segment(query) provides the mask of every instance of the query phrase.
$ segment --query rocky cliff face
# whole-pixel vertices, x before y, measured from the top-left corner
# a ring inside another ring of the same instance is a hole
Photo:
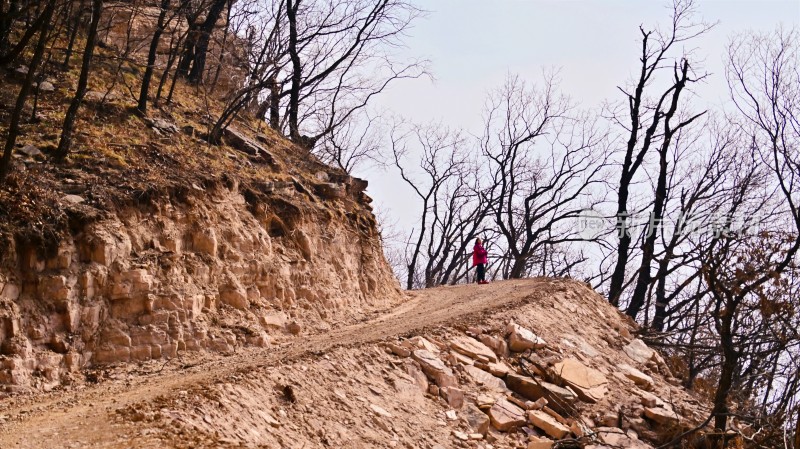
[[[148,45],[138,45],[131,55],[139,64],[122,61],[117,65],[95,63],[69,159],[57,163],[49,157],[60,132],[62,106],[72,99],[78,75],[68,71],[54,71],[37,101],[40,113],[19,138],[10,176],[0,188],[0,390],[48,389],[70,380],[82,367],[176,357],[184,351],[229,352],[242,345],[266,346],[288,334],[297,334],[360,318],[372,308],[388,306],[401,298],[399,287],[384,257],[365,182],[324,164],[244,112],[240,114],[217,145],[209,145],[206,135],[228,100],[227,95],[246,70],[232,63],[221,72],[214,91],[204,93],[179,81],[166,104],[152,108],[146,118],[132,112],[137,100],[120,86],[120,74],[140,76]],[[143,11],[114,1],[106,6],[97,55],[115,59],[129,42],[149,43],[159,3],[145,2]],[[4,72],[0,76],[0,119],[16,96],[15,77]],[[241,43],[233,39],[227,52],[232,56]],[[169,39],[162,38],[163,51],[167,51]],[[173,25],[167,34],[181,32]]]
[[[242,345],[264,346],[285,333],[299,333],[309,326],[321,327],[399,299],[399,289],[383,256],[373,216],[364,202],[363,182],[333,172],[319,171],[285,181],[261,183],[257,190],[242,187],[231,177],[224,183],[202,187],[196,184],[184,191],[152,199],[145,204],[125,206],[67,231],[52,254],[42,256],[40,247],[18,240],[3,251],[0,283],[0,384],[12,391],[31,388],[50,388],[68,380],[76,370],[94,365],[174,357],[184,351],[229,352]],[[89,215],[92,207],[76,196],[61,198],[67,209]]]

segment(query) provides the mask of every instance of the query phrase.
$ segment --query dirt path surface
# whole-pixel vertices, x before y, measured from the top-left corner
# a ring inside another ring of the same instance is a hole
[[[231,356],[207,356],[192,363],[178,361],[165,364],[160,371],[148,373],[131,370],[129,374],[80,389],[55,392],[39,396],[5,401],[0,406],[0,448],[159,447],[140,434],[136,436],[129,422],[115,422],[115,412],[119,409],[177,393],[186,388],[212,384],[229,375],[271,369],[279,364],[308,357],[315,358],[338,347],[361,345],[444,325],[457,326],[484,315],[515,307],[553,291],[559,284],[571,281],[547,279],[529,279],[499,282],[484,286],[470,285],[439,288],[410,293],[410,300],[396,308],[379,313],[371,319],[323,333],[300,336],[286,344],[267,348],[242,350]]]

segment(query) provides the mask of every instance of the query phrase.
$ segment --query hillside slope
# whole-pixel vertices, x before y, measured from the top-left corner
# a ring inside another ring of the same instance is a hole
[[[445,287],[418,292],[406,303],[359,324],[296,339],[276,348],[247,350],[227,357],[215,356],[166,365],[149,362],[136,369],[110,369],[98,375],[98,383],[81,391],[60,392],[30,400],[21,397],[7,405],[0,447],[45,447],[69,441],[69,447],[140,448],[183,447],[251,447],[288,448],[331,447],[484,448],[615,447],[648,448],[701,421],[707,408],[679,386],[657,354],[630,335],[633,325],[587,286],[570,280],[531,279],[476,286]]]
[[[75,148],[69,159],[60,163],[50,160],[60,121],[59,108],[70,99],[74,74],[63,72],[37,102],[40,120],[27,124],[15,155],[11,174],[0,191],[0,389],[8,393],[51,388],[82,381],[81,370],[103,364],[173,358],[187,351],[231,352],[244,345],[266,346],[310,327],[327,328],[362,318],[369,310],[400,301],[398,284],[384,258],[376,223],[365,192],[367,183],[321,163],[305,149],[297,147],[257,121],[242,117],[227,130],[221,145],[210,145],[204,137],[212,109],[222,107],[218,100],[201,97],[196,89],[179,83],[173,103],[161,109],[158,116],[140,117],[131,111],[136,100],[99,76],[93,80]],[[13,89],[0,89],[0,124],[13,96]],[[5,73],[6,87],[19,81]],[[100,62],[97,71],[111,70]]]
[[[77,89],[78,72],[48,59],[16,144],[10,175],[0,187],[0,448],[330,447],[495,448],[651,447],[702,421],[706,407],[680,387],[659,355],[631,335],[635,325],[584,284],[564,279],[533,279],[402,292],[386,260],[364,181],[322,163],[305,148],[293,144],[245,109],[214,145],[207,136],[247,70],[233,63],[220,70],[219,85],[188,84],[178,75],[174,85],[153,96],[148,115],[136,112],[136,89],[146,64],[143,45],[129,52],[131,33],[146,41],[158,9],[148,0],[145,17],[134,20],[130,2],[112,2],[102,43],[91,61],[92,71],[69,157],[62,161],[54,156],[65,112]],[[6,67],[0,74],[0,123],[7,123],[27,67]],[[227,44],[234,50],[243,42],[234,39]]]

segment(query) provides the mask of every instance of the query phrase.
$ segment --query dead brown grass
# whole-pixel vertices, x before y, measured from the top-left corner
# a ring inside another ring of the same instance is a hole
[[[222,186],[238,185],[241,190],[261,191],[256,186],[269,182],[311,178],[314,172],[323,169],[330,170],[306,151],[294,146],[263,123],[248,117],[240,117],[234,125],[254,135],[259,133],[268,148],[286,170],[280,171],[226,145],[213,146],[196,136],[207,134],[213,120],[222,109],[224,92],[214,92],[177,82],[172,104],[150,105],[149,118],[163,118],[182,128],[190,127],[197,131],[193,137],[182,132],[165,136],[150,128],[145,119],[135,112],[136,102],[130,87],[138,85],[139,70],[133,62],[119,63],[113,49],[99,49],[90,80],[90,91],[105,94],[103,101],[89,96],[80,110],[72,152],[66,161],[57,164],[49,155],[57,146],[64,114],[74,92],[78,74],[75,69],[64,72],[56,67],[47,67],[57,91],[39,95],[37,121],[25,122],[16,149],[29,144],[38,147],[45,155],[30,158],[17,153],[12,164],[12,171],[6,183],[0,187],[0,242],[18,238],[44,248],[53,248],[64,232],[125,206],[167,198],[180,200],[192,189],[196,192]],[[6,136],[9,114],[19,89],[19,80],[14,77],[12,69],[0,74],[0,135]],[[86,201],[76,206],[62,200],[66,194],[80,195]]]

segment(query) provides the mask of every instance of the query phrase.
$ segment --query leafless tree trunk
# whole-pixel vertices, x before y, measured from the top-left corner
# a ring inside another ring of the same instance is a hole
[[[673,165],[665,199],[667,210],[664,216],[671,215],[676,220],[667,220],[659,230],[662,248],[654,257],[658,268],[652,279],[653,285],[650,295],[654,297],[655,305],[652,326],[658,332],[675,330],[675,326],[683,325],[686,314],[696,314],[699,305],[709,292],[702,286],[700,261],[708,249],[710,234],[702,229],[702,225],[723,214],[722,205],[733,204],[732,193],[741,188],[735,181],[742,167],[754,167],[758,164],[754,153],[738,147],[739,143],[737,133],[729,126],[719,126],[711,122],[691,135],[685,133],[678,136],[674,145]],[[686,334],[696,333],[696,329],[683,329]],[[700,140],[711,139],[707,148]],[[702,328],[701,324],[694,318],[695,327]]]
[[[172,72],[172,68],[176,60],[180,58],[179,54],[182,44],[186,37],[187,33],[185,32],[176,36],[174,31],[171,36],[170,49],[166,66],[160,78],[159,85],[157,90],[155,102],[157,103],[161,100],[163,89]],[[176,72],[173,77],[173,82],[171,83],[169,95],[171,97],[173,87],[178,74]]]
[[[0,20],[0,38],[2,45],[0,48],[0,65],[5,65],[19,57],[24,52],[31,40],[42,28],[48,26],[53,12],[50,7],[51,2],[41,4],[44,6],[40,11],[36,11],[37,15],[35,19],[30,23],[26,23],[24,32],[18,42],[11,47],[9,41],[10,35],[15,24],[20,18],[30,19],[31,7],[35,2],[22,5],[17,1],[10,2],[8,11]]]
[[[663,117],[663,132],[661,143],[658,149],[659,165],[654,205],[650,215],[652,224],[649,228],[642,246],[642,258],[635,288],[626,312],[630,316],[634,318],[638,315],[645,303],[646,295],[652,281],[651,272],[651,265],[654,256],[656,240],[658,233],[654,226],[662,222],[664,218],[664,211],[667,193],[668,159],[673,136],[705,113],[696,114],[674,125],[671,122],[677,111],[681,93],[688,83],[696,80],[689,78],[689,63],[686,59],[680,62],[680,69],[676,64],[674,77],[675,81],[671,89],[666,91],[656,110],[661,110],[661,103],[667,96],[671,94],[671,102]]]
[[[83,15],[84,3],[85,0],[80,0],[77,4],[77,8],[74,12],[74,20],[70,21],[66,19],[71,26],[69,26],[69,37],[64,59],[62,63],[62,70],[65,71],[69,70],[69,66],[72,55],[73,54],[74,44],[80,29]],[[72,6],[75,3],[71,3]]]
[[[374,3],[352,0],[329,4],[286,0],[286,14],[288,35],[286,53],[289,63],[276,65],[288,68],[290,74],[278,84],[289,87],[279,95],[281,99],[288,98],[285,108],[287,135],[298,144],[310,148],[327,134],[348,121],[350,115],[365,107],[368,102],[395,80],[422,76],[425,72],[423,63],[415,61],[402,63],[384,52],[381,46],[393,46],[419,12],[413,5],[402,0],[381,0]],[[314,127],[304,131],[304,123],[315,123]],[[370,73],[361,73],[366,67],[370,67]]]
[[[0,160],[0,183],[4,182],[9,172],[12,154],[16,140],[20,132],[19,126],[27,99],[38,68],[43,58],[50,29],[46,26],[50,21],[53,15],[56,5],[56,0],[51,0],[45,5],[44,10],[40,16],[41,20],[37,20],[34,24],[37,28],[39,36],[30,64],[28,66],[28,71],[21,87],[13,110],[11,116],[3,154]]]
[[[401,177],[421,201],[419,228],[409,236],[406,262],[407,276],[405,284],[407,289],[412,289],[418,286],[432,287],[434,282],[429,273],[419,273],[420,260],[428,254],[438,238],[437,233],[441,231],[437,222],[441,208],[447,207],[442,201],[448,185],[459,176],[465,165],[464,151],[460,148],[463,143],[460,134],[441,127],[431,126],[426,127],[416,126],[410,131],[404,131],[397,125],[393,128],[391,140],[393,156],[393,164],[399,171]],[[420,158],[419,168],[421,175],[415,175],[406,165],[406,160],[412,152],[407,143],[408,138],[415,140],[419,146],[415,148]]]
[[[234,0],[229,0],[226,10],[227,13],[225,21],[225,26],[223,34],[223,38],[221,44],[219,57],[217,62],[217,66],[212,84],[212,90],[216,87],[221,73],[226,53],[226,47],[228,43],[228,38],[231,31],[231,23],[233,3]]]
[[[626,127],[628,137],[617,190],[617,204],[616,217],[620,228],[626,231],[630,226],[630,202],[631,189],[637,173],[658,136],[656,132],[664,115],[664,99],[675,87],[670,88],[658,97],[662,99],[655,105],[646,104],[646,100],[649,89],[656,75],[670,57],[670,52],[674,47],[703,33],[710,28],[706,25],[693,23],[694,4],[693,0],[675,0],[670,29],[664,33],[655,30],[647,31],[640,27],[642,47],[640,59],[639,75],[632,93],[620,88],[626,97],[628,110],[628,123]],[[621,232],[619,244],[616,251],[616,261],[610,281],[608,296],[610,302],[615,305],[619,305],[621,296],[626,283],[626,273],[631,247],[631,236],[626,232]],[[643,129],[648,120],[647,128]]]
[[[376,161],[381,148],[381,142],[378,135],[384,131],[379,123],[379,119],[364,113],[364,117],[357,117],[339,127],[331,133],[325,136],[314,152],[322,161],[330,165],[336,166],[350,173],[363,164]]]
[[[794,448],[800,448],[800,406],[796,407],[796,422],[795,427],[794,444]]]
[[[71,148],[73,128],[77,118],[77,114],[86,92],[90,73],[91,61],[93,56],[96,43],[98,26],[102,12],[103,4],[103,0],[93,0],[92,5],[92,18],[86,40],[86,45],[84,51],[81,71],[78,82],[77,90],[66,113],[62,128],[60,140],[55,155],[58,159],[64,159],[69,153]]]
[[[300,91],[303,77],[302,68],[299,52],[297,17],[297,13],[300,5],[300,0],[286,0],[287,7],[286,10],[289,28],[289,40],[288,49],[291,61],[291,82],[289,92],[288,121],[289,121],[289,136],[293,141],[298,141],[300,137],[299,126],[299,113]]]
[[[197,29],[197,36],[192,53],[192,67],[187,77],[190,82],[197,84],[201,82],[204,76],[207,57],[211,35],[217,22],[225,8],[228,4],[229,0],[213,0],[207,12],[206,18],[203,22]]]
[[[141,85],[140,95],[138,100],[137,109],[141,114],[145,115],[147,111],[147,104],[151,79],[154,71],[158,48],[161,36],[167,24],[166,18],[170,4],[170,0],[161,0],[159,16],[158,17],[156,27],[153,33],[148,53],[147,62]]]
[[[729,50],[727,74],[733,100],[742,118],[739,124],[768,166],[778,193],[781,197],[790,229],[785,232],[765,232],[758,241],[739,253],[730,254],[730,259],[710,264],[706,276],[719,305],[714,314],[723,349],[723,357],[719,383],[714,402],[715,426],[724,430],[727,425],[728,400],[742,357],[752,343],[753,335],[742,336],[741,317],[751,316],[753,312],[747,308],[749,299],[776,302],[776,297],[770,294],[770,287],[779,287],[778,281],[796,266],[795,258],[800,248],[800,157],[796,151],[800,142],[800,104],[796,101],[800,77],[800,50],[796,30],[788,32],[777,32],[771,35],[745,35],[734,41]]]

